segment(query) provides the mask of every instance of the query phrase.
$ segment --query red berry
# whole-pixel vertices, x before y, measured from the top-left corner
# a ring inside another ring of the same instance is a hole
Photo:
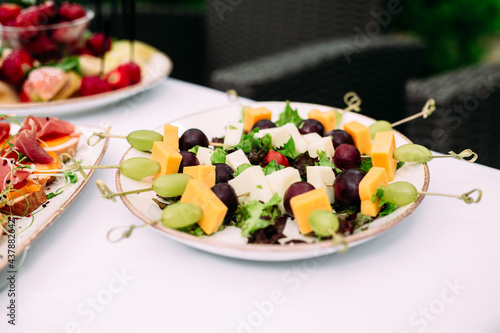
[[[14,23],[16,18],[20,13],[22,9],[19,5],[11,3],[4,3],[0,5],[0,23],[5,26],[10,25],[11,25],[13,21]]]
[[[109,73],[106,77],[107,82],[110,84],[113,90],[120,89],[129,86],[131,83],[131,78],[129,73],[126,69],[120,68],[122,69],[118,68]]]
[[[61,6],[59,10],[59,14],[60,16],[63,20],[72,21],[80,18],[85,16],[86,14],[85,10],[81,5],[74,3],[64,2]]]
[[[266,162],[269,163],[273,160],[278,164],[287,167],[289,167],[289,163],[286,157],[280,153],[275,151],[270,150],[266,156]]]
[[[37,6],[37,7],[40,12],[40,14],[42,22],[41,24],[45,25],[49,24],[54,23],[56,17],[57,11],[57,9],[53,1],[47,1],[42,4]]]
[[[106,81],[97,76],[89,76],[82,79],[81,85],[79,89],[79,94],[82,96],[88,96],[102,93],[107,92],[112,90],[111,85]]]
[[[105,41],[105,37],[104,33],[94,33],[87,41],[87,48],[92,51],[94,56],[100,57],[102,54]],[[109,36],[106,42],[105,52],[111,49],[111,39]]]
[[[33,26],[42,25],[44,20],[42,13],[37,6],[34,6],[23,9],[17,17],[16,20],[16,26],[21,27],[26,27]]]
[[[28,102],[32,102],[31,101],[29,97],[24,88],[25,87],[23,87],[20,92],[19,98],[20,96],[20,102],[24,103]]]
[[[42,62],[46,62],[52,60],[60,58],[61,56],[59,49],[55,43],[47,36],[41,33],[37,38],[30,41],[25,47],[33,56],[36,59]]]
[[[119,66],[118,69],[124,70],[128,72],[130,77],[130,85],[136,84],[140,82],[141,78],[141,68],[134,62],[128,62]]]
[[[21,84],[24,79],[25,74],[33,67],[33,58],[27,51],[23,50],[14,50],[6,58],[3,63],[1,71],[3,80],[10,84],[17,86]]]

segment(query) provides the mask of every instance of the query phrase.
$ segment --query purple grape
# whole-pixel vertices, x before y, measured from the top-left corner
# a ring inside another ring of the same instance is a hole
[[[270,120],[266,119],[262,119],[258,121],[253,125],[252,130],[255,128],[264,129],[272,128],[276,127],[276,124]]]
[[[228,165],[224,163],[216,163],[215,165],[216,179],[216,183],[226,183],[230,180],[234,178],[233,173],[234,175],[234,172],[232,168]]]
[[[293,217],[294,216],[290,205],[290,199],[296,196],[301,194],[315,189],[314,186],[309,183],[305,181],[301,181],[291,184],[287,189],[284,194],[283,201],[285,210],[289,215]]]
[[[325,133],[325,129],[321,122],[317,120],[313,119],[307,119],[300,121],[297,127],[299,131],[302,135],[312,133],[316,133],[323,137],[324,133]]]
[[[205,134],[201,130],[192,128],[185,131],[179,139],[179,149],[182,151],[186,151],[196,146],[209,147],[209,141]]]
[[[180,151],[180,153],[182,156],[181,164],[180,165],[178,171],[178,173],[182,173],[183,172],[183,168],[187,166],[195,166],[200,164],[195,154],[187,151]]]
[[[349,169],[342,172],[336,177],[333,185],[334,189],[335,198],[341,202],[349,205],[356,204],[360,202],[359,191],[359,184],[365,175],[365,173],[358,169]]]
[[[358,168],[361,163],[361,155],[358,149],[354,145],[348,144],[340,144],[335,150],[333,158],[333,161],[336,167],[343,170],[348,169],[353,169]]]
[[[326,133],[325,136],[330,136],[332,137],[332,141],[334,148],[336,148],[340,145],[346,143],[354,145],[354,142],[350,134],[343,130],[337,129],[336,130],[332,130]]]
[[[238,199],[236,194],[232,186],[227,183],[218,183],[211,188],[212,190],[217,196],[228,208],[226,215],[226,219],[232,217],[236,210],[238,206]]]

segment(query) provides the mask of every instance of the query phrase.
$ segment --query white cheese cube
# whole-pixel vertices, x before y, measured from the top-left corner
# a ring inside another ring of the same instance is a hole
[[[244,124],[239,122],[229,122],[227,126],[225,135],[224,140],[223,149],[227,149],[230,147],[237,145],[241,140],[243,133]]]
[[[226,164],[227,164],[235,171],[237,170],[238,166],[239,166],[246,163],[250,165],[250,162],[243,151],[243,150],[239,149],[231,153],[226,156]]]
[[[274,172],[266,176],[271,189],[273,193],[277,193],[282,199],[282,200],[278,205],[282,212],[285,212],[283,202],[284,195],[289,186],[294,183],[301,181],[299,170],[292,167],[287,167],[287,168]]]
[[[211,165],[211,155],[213,154],[213,150],[209,148],[204,147],[200,147],[199,146],[198,151],[196,156],[201,166],[202,165]]]
[[[269,201],[273,194],[266,177],[260,166],[254,166],[248,168],[236,177],[227,182],[234,188],[240,204],[252,200],[259,200],[265,202]]]
[[[285,129],[288,131],[288,132],[292,137],[295,143],[295,147],[297,152],[299,153],[303,153],[308,150],[307,149],[307,143],[302,137],[302,136],[295,125],[291,123],[288,123],[281,127]]]
[[[271,138],[274,132],[279,131],[279,127],[274,127],[276,128],[260,129],[258,133],[255,134],[255,137],[260,138],[264,137],[267,134],[271,134]]]
[[[333,169],[329,167],[325,166],[307,166],[306,169],[307,182],[317,188],[323,187],[325,189],[329,199],[330,203],[334,203],[335,201],[334,190],[332,185],[335,179],[335,175]]]
[[[313,132],[311,133],[310,133],[302,135],[303,138],[306,142],[309,145],[315,141],[320,139],[322,138],[318,133],[314,132]]]
[[[324,137],[308,145],[308,151],[310,156],[314,158],[318,156],[317,151],[326,151],[326,155],[330,158],[333,158],[334,152],[334,148],[331,137]]]

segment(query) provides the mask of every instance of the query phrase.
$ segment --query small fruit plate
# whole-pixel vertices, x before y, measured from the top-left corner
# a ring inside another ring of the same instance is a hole
[[[48,185],[45,191],[48,196],[52,193],[56,195],[49,199],[40,207],[28,216],[14,219],[14,229],[18,231],[10,235],[2,231],[0,234],[0,271],[5,270],[14,271],[21,261],[23,253],[65,210],[73,202],[88,183],[95,170],[96,169],[87,170],[88,179],[86,180],[78,173],[78,180],[74,183],[69,185],[61,178]],[[79,161],[84,165],[98,165],[102,159],[108,145],[108,141],[102,141],[94,147],[87,145],[87,139],[98,129],[90,126],[76,126],[77,130],[82,132],[74,158]],[[8,231],[13,225],[9,222],[4,228]]]
[[[164,227],[159,223],[155,223],[154,228],[167,237],[191,247],[212,253],[240,259],[263,261],[284,261],[311,258],[340,251],[344,248],[334,244],[331,240],[315,241],[308,243],[297,243],[280,245],[247,244],[246,239],[241,236],[241,229],[234,227],[228,227],[210,236],[199,237],[180,231]],[[203,131],[209,139],[223,136],[228,122],[240,120],[242,107],[238,105],[232,105],[198,113],[172,122],[172,125],[179,126],[179,134],[191,128],[197,128]],[[363,243],[379,235],[401,222],[418,207],[424,196],[419,195],[418,199],[412,203],[398,208],[387,216],[377,218],[345,238],[349,248]],[[146,223],[160,220],[161,212],[156,203],[152,200],[155,196],[154,192],[145,192],[138,194],[134,194],[121,197],[124,203],[133,214]],[[429,184],[429,172],[426,164],[407,163],[397,170],[395,181],[403,181],[410,182],[420,191],[426,191]],[[152,179],[144,179],[140,181],[133,180],[117,173],[116,181],[117,191],[128,191],[151,187]],[[321,105],[301,103],[290,103],[291,107],[298,110],[299,115],[303,118],[307,118],[307,113],[315,108],[321,111],[331,110],[331,107]],[[285,109],[285,102],[259,102],[248,105],[252,107],[266,107],[272,111],[275,118]],[[347,111],[343,116],[343,123],[355,120],[367,126],[375,122],[375,120],[362,115]],[[150,155],[131,148],[123,156],[122,161],[134,157],[141,156],[146,157]],[[289,234],[301,237],[294,222],[290,218],[284,232],[288,229]],[[412,142],[407,138],[395,130],[396,146]],[[289,236],[290,239],[296,239],[295,236]]]
[[[161,51],[154,49],[153,53],[150,57],[148,62],[144,64],[143,71],[143,76],[140,83],[120,89],[91,96],[68,98],[70,99],[45,102],[37,102],[10,104],[0,104],[0,114],[9,114],[14,113],[18,116],[36,115],[42,113],[45,115],[57,116],[69,114],[85,112],[91,110],[125,99],[152,88],[160,83],[171,73],[173,66],[171,59]]]

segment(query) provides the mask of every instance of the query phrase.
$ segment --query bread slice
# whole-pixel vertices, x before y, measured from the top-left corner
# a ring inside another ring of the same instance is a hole
[[[17,216],[25,216],[31,213],[47,201],[47,197],[45,193],[45,189],[46,185],[40,183],[35,179],[29,179],[30,182],[32,182],[40,187],[39,190],[25,194],[14,199],[11,202],[0,207],[0,210],[4,213]]]
[[[70,139],[64,143],[56,146],[50,147],[45,147],[44,149],[49,152],[53,152],[58,156],[59,156],[64,153],[66,153],[72,156],[74,156],[76,153],[77,148],[79,140],[79,136],[75,136]],[[67,161],[67,158],[63,159]]]
[[[22,196],[16,198],[8,204],[6,204],[0,207],[0,211],[5,212],[3,213],[19,216],[25,216],[35,210],[48,200],[45,191],[46,186],[47,186],[55,180],[56,176],[49,176],[41,174],[34,174],[29,175],[29,181],[34,183],[41,187],[39,190],[25,194]],[[77,135],[72,137],[67,141],[59,145],[50,147],[44,147],[45,150],[51,153],[54,158],[59,156],[64,153],[75,156],[79,140],[79,135]],[[68,158],[63,159],[68,161]]]

